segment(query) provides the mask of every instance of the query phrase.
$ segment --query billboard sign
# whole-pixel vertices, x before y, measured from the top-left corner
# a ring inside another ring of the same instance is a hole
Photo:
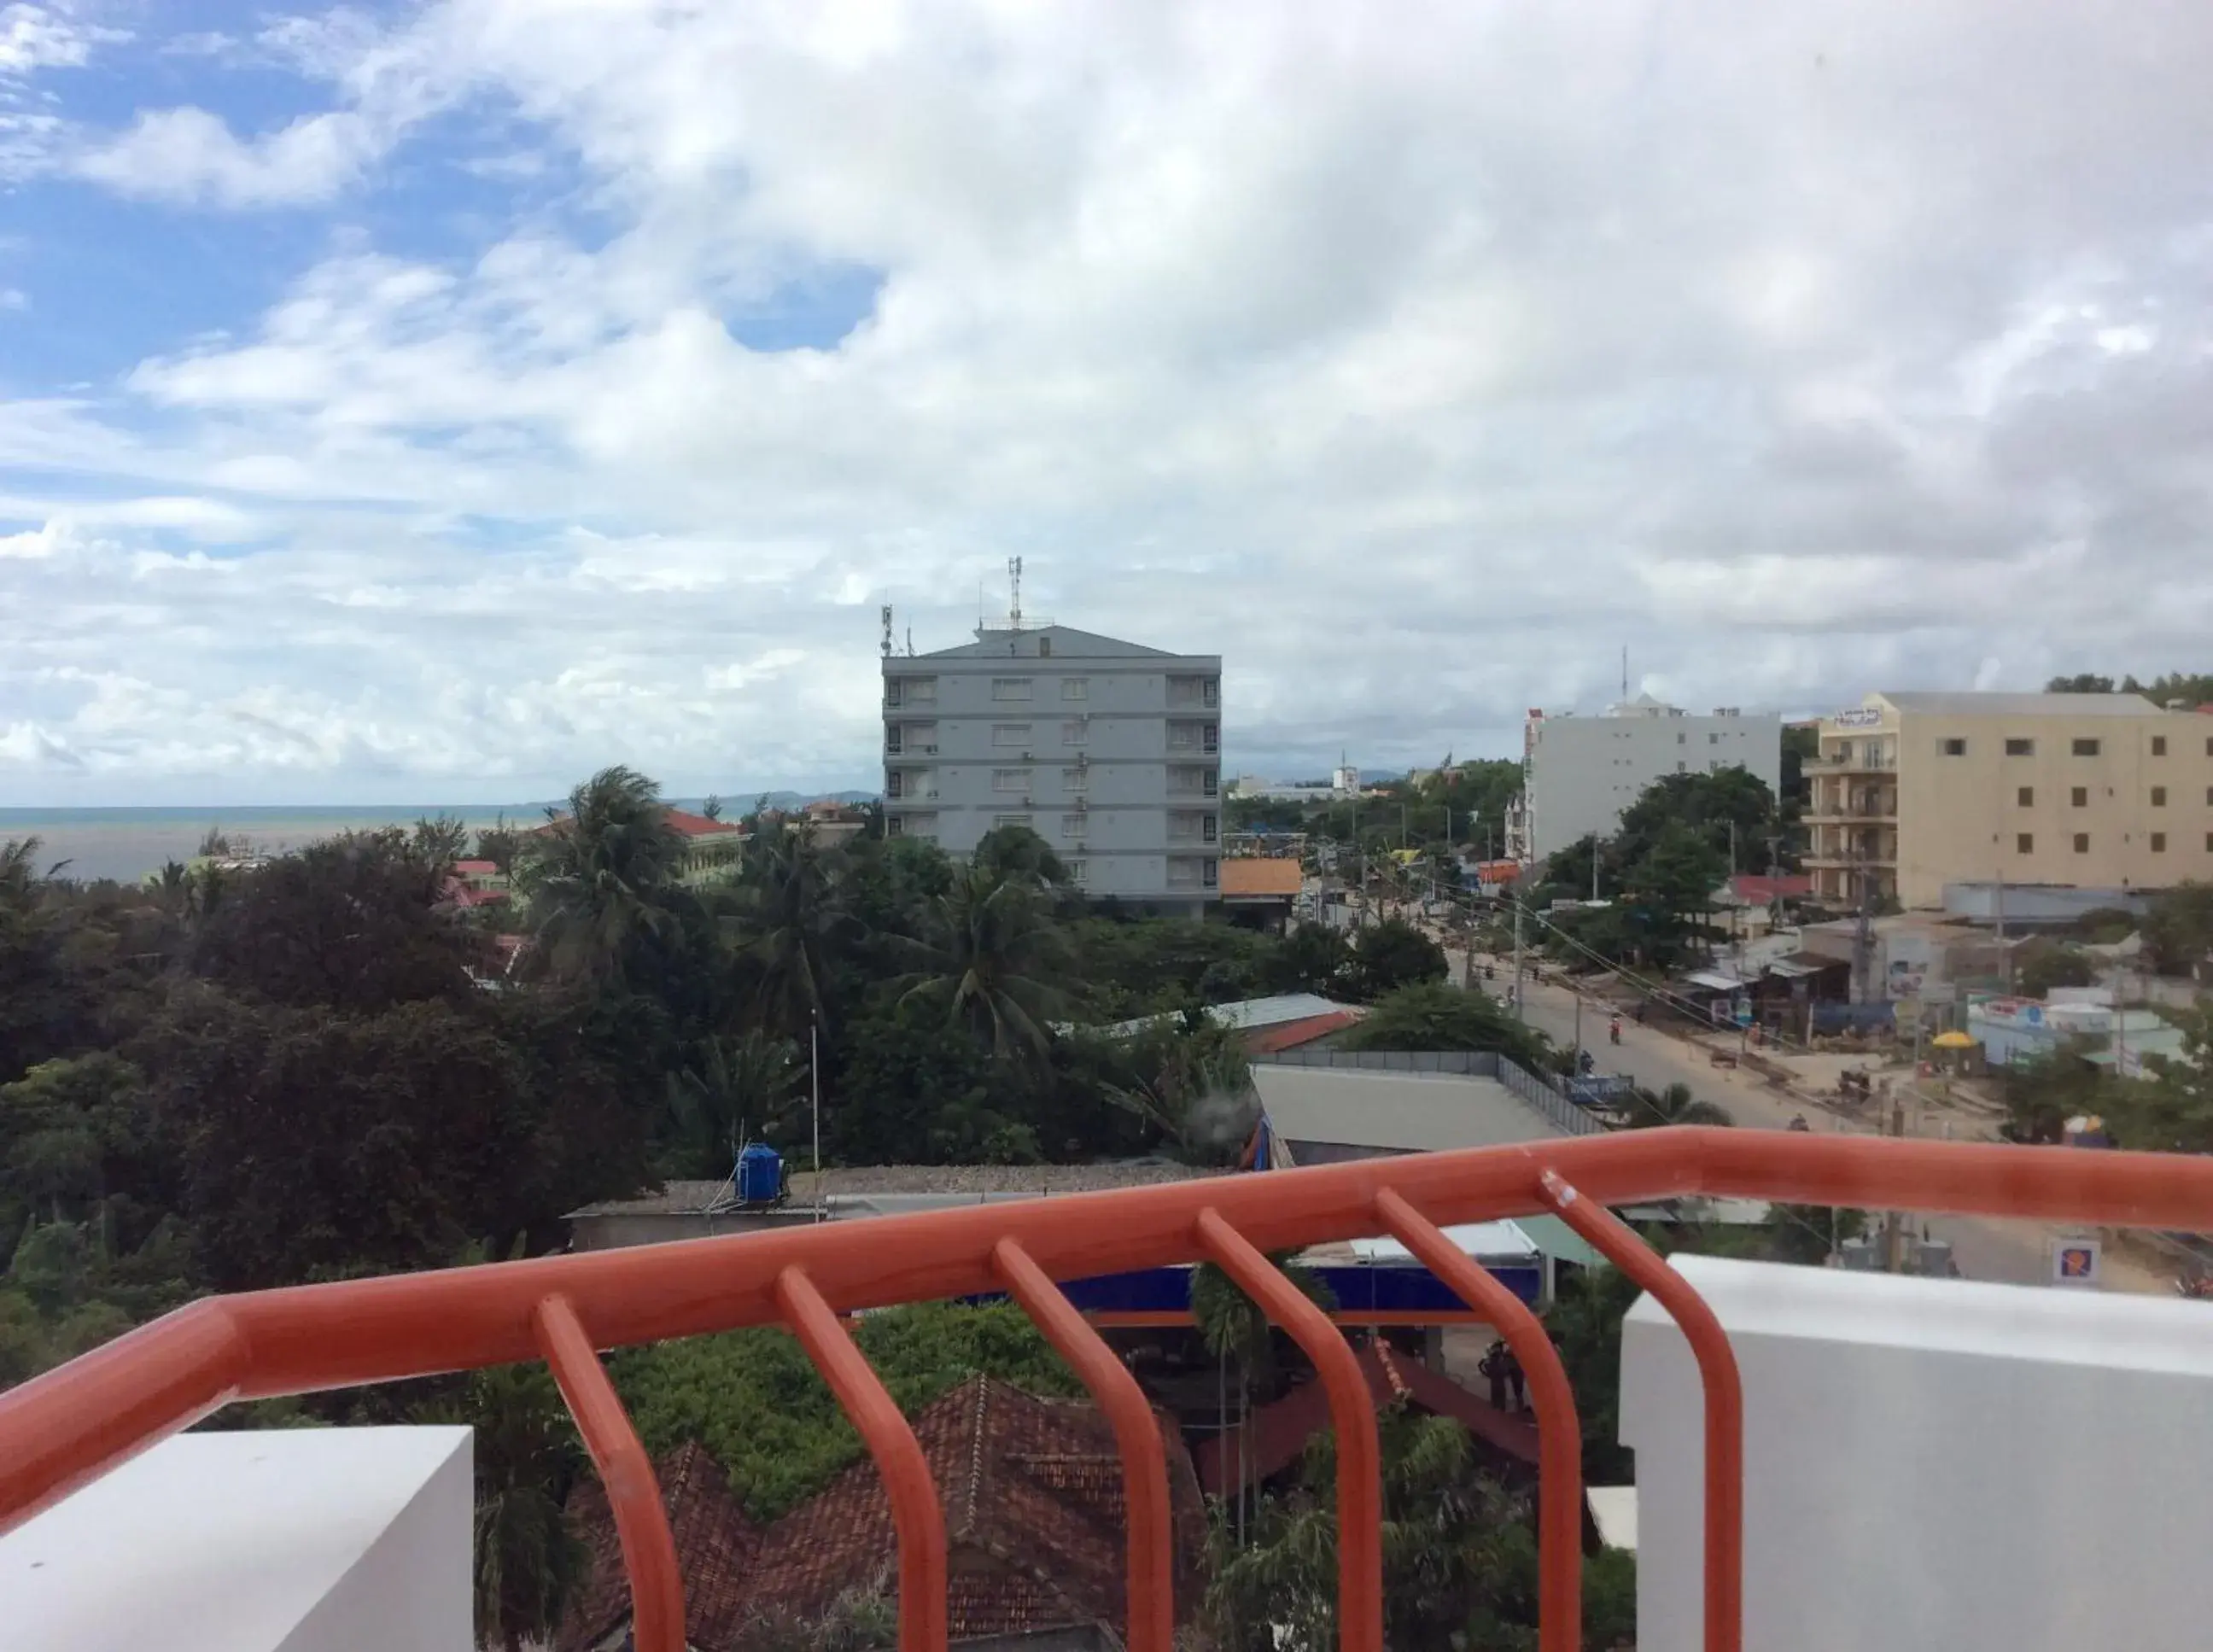
[[[2095,1238],[2054,1238],[2051,1242],[2051,1283],[2057,1286],[2082,1289],[2098,1289],[2100,1277],[2100,1242]]]

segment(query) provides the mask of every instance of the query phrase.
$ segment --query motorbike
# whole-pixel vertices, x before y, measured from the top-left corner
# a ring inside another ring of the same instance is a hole
[[[1619,1017],[1614,1017],[1609,1025],[1610,1043],[1618,1045],[1621,1043],[1621,1023]]]

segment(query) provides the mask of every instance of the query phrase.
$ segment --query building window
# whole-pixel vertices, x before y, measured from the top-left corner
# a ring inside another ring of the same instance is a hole
[[[1677,738],[1679,746],[1686,744],[1687,737],[1686,734],[1679,732]]]
[[[886,749],[888,753],[894,755],[903,754],[903,728],[899,725],[891,725],[886,731]]]
[[[1038,650],[1039,657],[1050,657],[1052,646],[1050,635],[1040,635],[1038,640]]]
[[[1219,732],[1218,724],[1207,724],[1203,727],[1201,746],[1204,752],[1209,754],[1218,753]]]
[[[1966,741],[1960,737],[1947,737],[1941,741],[1942,754],[1949,757],[1961,757],[1966,753]]]
[[[992,727],[992,745],[1000,747],[1026,747],[1031,743],[1032,725],[1026,723],[994,723]]]
[[[995,702],[1026,702],[1031,699],[1033,680],[1027,678],[994,678],[991,686],[991,698]]]
[[[2167,755],[2167,742],[2165,735],[2153,735],[2150,741],[2151,755],[2160,758]]]
[[[1683,760],[1679,759],[1676,765],[1676,770],[1678,773],[1686,772],[1686,763]]]
[[[1024,768],[1007,768],[992,770],[992,790],[1000,793],[1026,794],[1030,790],[1031,771]]]
[[[2033,808],[2034,791],[2033,787],[2023,786],[2017,789],[2017,806],[2023,808]]]
[[[2164,853],[2167,848],[2167,835],[2163,832],[2154,832],[2149,835],[2149,844],[2151,853]]]
[[[2088,806],[2088,788],[2078,786],[2071,789],[2070,796],[2071,806],[2077,808]]]
[[[1079,766],[1062,769],[1061,778],[1064,790],[1071,793],[1081,793],[1088,790],[1088,769]]]
[[[1201,881],[1203,887],[1211,888],[1217,886],[1218,877],[1218,863],[1211,859],[1207,859],[1201,863]]]
[[[1028,814],[1003,814],[993,815],[994,828],[1018,827],[1028,828],[1032,826],[1033,817]]]
[[[1086,744],[1088,738],[1088,720],[1082,718],[1064,720],[1061,725],[1061,744],[1067,746],[1081,746]]]
[[[1218,771],[1211,767],[1204,771],[1202,789],[1204,795],[1209,797],[1216,796],[1218,790]]]
[[[2100,753],[2100,741],[2095,738],[2076,738],[2071,744],[2072,755],[2078,757],[2098,757]]]
[[[1088,678],[1071,677],[1061,679],[1061,698],[1064,701],[1088,701]]]
[[[2150,802],[2153,807],[2165,807],[2167,802],[2167,788],[2161,786],[2155,786],[2150,789]]]
[[[887,774],[886,796],[889,799],[899,799],[903,794],[903,774],[896,770]]]
[[[2028,738],[2008,738],[2004,743],[2005,755],[2009,757],[2033,757],[2034,751],[2034,741]]]
[[[2033,853],[2033,837],[2032,833],[2016,833],[2016,852],[2022,855],[2029,855]]]
[[[1088,862],[1082,860],[1064,860],[1064,868],[1070,881],[1080,886],[1088,881]]]
[[[2080,854],[2086,854],[2089,851],[2090,838],[2088,833],[2076,833],[2073,839],[2074,852]]]
[[[1203,682],[1201,698],[1203,705],[1210,708],[1217,706],[1219,702],[1219,679],[1209,678]]]
[[[1718,745],[1720,737],[1717,733],[1709,733],[1709,746]]]
[[[1218,833],[1217,817],[1210,814],[1203,817],[1201,835],[1202,840],[1207,843],[1217,842]]]
[[[1075,839],[1083,837],[1087,817],[1083,813],[1063,814],[1060,819],[1060,834],[1063,838]]]

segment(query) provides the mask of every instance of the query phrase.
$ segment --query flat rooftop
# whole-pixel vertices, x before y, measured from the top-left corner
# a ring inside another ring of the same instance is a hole
[[[1497,1079],[1481,1076],[1416,1073],[1358,1068],[1257,1064],[1252,1073],[1271,1131],[1284,1140],[1411,1153],[1502,1145],[1562,1137],[1565,1133]]]

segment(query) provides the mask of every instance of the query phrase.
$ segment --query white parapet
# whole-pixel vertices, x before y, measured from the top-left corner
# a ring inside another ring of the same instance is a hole
[[[472,1652],[472,1472],[470,1430],[454,1426],[203,1432],[174,1437],[131,1460],[0,1539],[0,1652]]]
[[[2213,1644],[2213,1305],[2179,1300],[1839,1271],[1680,1255],[1673,1265],[1710,1302],[1730,1337],[1745,1393],[1744,1642],[1745,1652],[1863,1652],[1942,1648],[1944,1652],[2198,1652]],[[1686,1339],[1649,1295],[1630,1311],[1623,1337],[1620,1438],[1637,1453],[1640,1652],[1692,1652],[1700,1645],[1704,1429],[1700,1381]]]

